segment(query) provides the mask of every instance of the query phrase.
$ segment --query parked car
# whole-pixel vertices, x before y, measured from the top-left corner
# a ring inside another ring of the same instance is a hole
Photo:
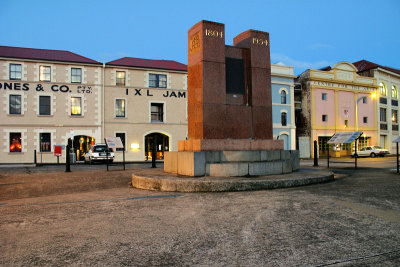
[[[85,154],[85,163],[90,163],[98,161],[99,162],[107,162],[107,158],[110,163],[114,161],[114,153],[112,148],[108,148],[108,150],[106,153],[107,147],[105,144],[96,144],[91,147],[89,151]]]
[[[352,157],[356,156],[359,157],[374,157],[379,156],[383,157],[388,154],[389,154],[389,151],[379,146],[369,146],[362,148],[359,152],[358,150],[356,155],[354,151],[354,153],[352,153]]]

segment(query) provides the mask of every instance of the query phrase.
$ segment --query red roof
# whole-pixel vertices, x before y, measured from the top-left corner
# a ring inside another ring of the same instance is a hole
[[[392,72],[400,75],[400,70],[398,69],[393,68],[385,66],[380,65],[366,60],[361,60],[354,63],[353,64],[358,70],[359,72],[363,71],[377,68],[381,68]]]
[[[126,66],[131,67],[149,68],[160,69],[172,70],[187,71],[187,66],[184,64],[175,61],[169,60],[154,60],[137,58],[125,57],[120,59],[119,59],[105,63],[108,65]]]
[[[0,46],[0,57],[14,58],[27,59],[44,60],[55,61],[60,61],[82,63],[97,64],[101,64],[100,62],[90,59],[68,51],[56,50],[38,49],[28,48],[14,47],[4,46]]]

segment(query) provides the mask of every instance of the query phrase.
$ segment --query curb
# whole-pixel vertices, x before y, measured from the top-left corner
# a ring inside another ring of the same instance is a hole
[[[333,172],[327,171],[319,171],[304,169],[299,171],[294,173],[283,175],[277,175],[258,177],[201,177],[197,178],[178,176],[171,174],[164,173],[160,170],[147,170],[135,172],[132,176],[132,187],[140,189],[173,192],[223,192],[246,191],[274,189],[295,187],[328,182],[335,180]]]

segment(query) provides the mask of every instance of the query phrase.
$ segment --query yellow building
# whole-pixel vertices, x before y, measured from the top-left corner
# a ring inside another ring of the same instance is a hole
[[[0,46],[0,99],[3,111],[0,116],[0,163],[32,163],[36,154],[38,162],[57,162],[54,152],[54,145],[66,145],[68,138],[74,138],[74,143],[76,150],[83,150],[95,140],[101,139],[101,115],[100,110],[101,100],[102,64],[98,62],[67,51],[23,48]],[[65,149],[60,160],[65,163]]]
[[[185,139],[187,134],[187,92],[187,76],[186,65],[173,61],[124,58],[104,64],[76,54],[66,51],[0,46],[0,100],[3,110],[0,116],[0,163],[32,163],[37,157],[37,163],[56,163],[55,146],[63,146],[60,162],[65,162],[65,148],[68,138],[72,138],[74,153],[77,160],[83,160],[85,154],[94,143],[104,143],[104,138],[118,136],[125,142],[126,161],[141,161],[149,159],[147,152],[153,140],[157,139],[158,158],[162,159],[164,150],[177,149],[177,141]],[[116,161],[122,160],[122,151],[116,151]]]
[[[125,57],[105,64],[104,101],[104,137],[120,137],[125,146],[125,158],[129,161],[136,161],[151,160],[152,143],[156,140],[157,148],[157,159],[163,159],[164,151],[177,150],[178,146],[178,140],[184,140],[187,136],[187,69],[186,65],[173,61],[165,60],[151,60]],[[116,151],[116,161],[122,160],[122,151]]]

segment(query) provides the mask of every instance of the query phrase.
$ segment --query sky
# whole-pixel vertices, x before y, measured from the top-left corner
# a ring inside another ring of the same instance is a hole
[[[353,62],[364,59],[382,65],[400,69],[400,0],[331,0],[323,1],[301,0],[227,1],[209,0],[173,1],[86,0],[0,0],[0,45],[44,49],[67,50],[101,62],[107,62],[124,57],[173,60],[187,64],[187,30],[202,19],[225,24],[225,43],[231,46],[235,36],[249,29],[270,32],[270,41],[271,63],[281,62],[294,67],[295,74],[299,74],[309,68],[317,69],[343,61]]]

